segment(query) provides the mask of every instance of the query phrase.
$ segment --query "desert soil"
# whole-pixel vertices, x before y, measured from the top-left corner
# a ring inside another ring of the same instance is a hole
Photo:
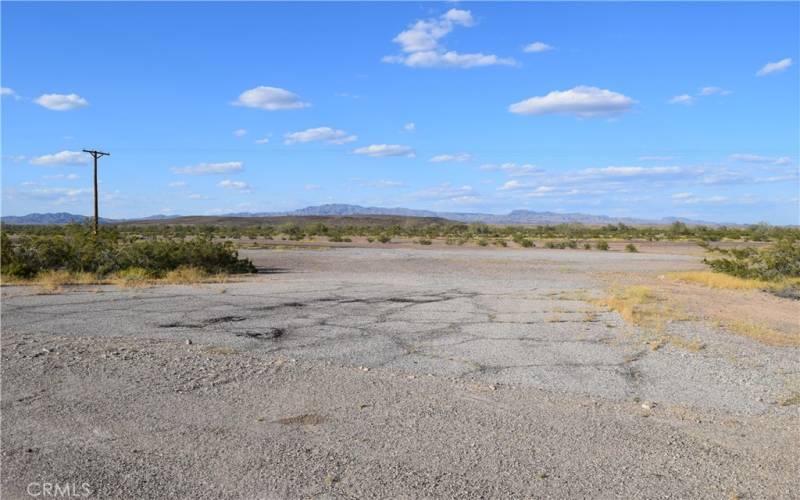
[[[82,286],[47,294],[33,287],[2,287],[2,499],[29,498],[29,484],[87,484],[96,498],[294,498],[298,497],[403,498],[798,498],[800,487],[800,348],[764,345],[697,318],[669,320],[666,334],[703,347],[689,350],[676,341],[653,351],[644,341],[646,334],[590,300],[606,293],[609,275],[654,279],[665,272],[703,268],[698,256],[680,252],[639,253],[545,250],[413,248],[387,247],[244,251],[263,270],[260,275],[233,283],[127,289],[110,286]],[[776,302],[797,311],[800,323],[800,303]]]

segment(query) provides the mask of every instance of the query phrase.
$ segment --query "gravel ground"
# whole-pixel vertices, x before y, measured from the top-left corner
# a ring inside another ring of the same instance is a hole
[[[672,321],[667,333],[706,345],[699,353],[669,345],[652,352],[620,317],[579,299],[604,291],[597,273],[650,273],[699,268],[697,256],[611,252],[341,248],[336,250],[246,251],[266,273],[239,283],[130,289],[80,286],[57,294],[40,294],[34,288],[2,288],[2,498],[27,498],[30,483],[84,484],[99,498],[472,497],[787,498],[800,496],[800,405],[785,402],[800,394],[799,349],[768,347],[696,322]]]

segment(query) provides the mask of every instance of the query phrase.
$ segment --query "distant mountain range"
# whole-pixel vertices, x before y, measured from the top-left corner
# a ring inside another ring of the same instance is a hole
[[[507,214],[498,214],[459,212],[441,212],[403,208],[367,207],[345,204],[327,204],[318,206],[312,206],[296,210],[283,212],[246,212],[223,214],[228,217],[319,216],[341,217],[345,216],[386,215],[410,217],[437,217],[466,223],[479,222],[490,224],[521,225],[536,225],[570,223],[580,223],[590,225],[614,224],[621,223],[633,225],[667,225],[677,221],[692,225],[718,225],[717,223],[681,218],[669,217],[656,220],[575,213],[539,212],[527,210],[514,210]],[[5,216],[0,219],[4,224],[35,225],[79,223],[90,217],[66,213],[35,213],[22,216]],[[124,219],[124,221],[170,219],[179,216],[154,215],[144,218]],[[111,223],[123,221],[101,218],[101,223]]]

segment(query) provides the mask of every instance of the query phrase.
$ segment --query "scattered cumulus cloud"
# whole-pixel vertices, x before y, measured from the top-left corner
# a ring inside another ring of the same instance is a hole
[[[471,185],[453,186],[449,181],[436,186],[425,189],[412,194],[412,198],[423,200],[450,201],[465,203],[471,203],[479,200],[474,189]]]
[[[330,127],[318,127],[292,133],[285,134],[284,143],[288,145],[299,143],[303,143],[315,141],[321,141],[333,144],[343,144],[356,141],[358,137],[355,135],[351,135],[342,130],[334,129]]]
[[[471,27],[477,24],[469,10],[451,9],[439,17],[422,20],[418,20],[395,37],[393,41],[400,46],[402,54],[387,56],[383,58],[383,62],[403,64],[410,67],[419,67],[434,68],[439,67],[462,68],[499,65],[514,66],[518,64],[513,58],[502,58],[493,54],[473,53],[459,53],[455,51],[449,51],[441,45],[440,40],[453,31],[456,26]]]
[[[409,122],[404,125],[403,130],[407,132],[413,132],[416,130],[416,126],[414,122]]]
[[[235,130],[233,133],[234,136],[239,137],[243,137],[247,134],[247,130],[243,128],[242,128]]]
[[[713,95],[726,96],[731,94],[734,92],[715,86],[708,86],[700,88],[694,95],[686,94],[677,95],[669,99],[670,104],[692,105],[701,97],[711,96]]]
[[[44,175],[43,178],[49,180],[75,180],[80,179],[78,175],[74,173],[68,174],[60,174],[48,175]]]
[[[232,103],[234,105],[271,111],[308,108],[311,104],[300,100],[299,96],[287,90],[278,87],[260,86],[242,92],[236,101]]]
[[[251,189],[248,183],[241,181],[236,181],[228,179],[221,181],[217,184],[219,188],[228,189],[242,191],[248,191]]]
[[[57,153],[44,155],[30,159],[30,164],[40,166],[76,165],[85,165],[89,164],[89,155],[82,152],[65,150]]]
[[[11,97],[17,100],[21,99],[21,95],[20,97],[13,89],[6,87],[0,87],[0,96],[5,97]]]
[[[675,157],[671,156],[647,155],[645,156],[641,156],[637,158],[641,161],[670,161],[674,159],[674,158]]]
[[[671,196],[672,202],[683,204],[696,204],[703,203],[712,204],[725,203],[729,201],[727,197],[719,195],[716,195],[705,197],[698,196],[690,192],[683,192],[679,193],[676,193]]]
[[[542,115],[551,114],[572,115],[583,118],[611,116],[630,110],[636,101],[625,95],[608,90],[589,86],[579,86],[563,91],[554,91],[544,96],[533,97],[510,105],[508,110],[512,113],[527,115]]]
[[[581,171],[584,174],[592,176],[627,177],[654,176],[681,173],[681,168],[676,166],[653,167],[635,166],[610,166],[599,168],[588,168]]]
[[[753,154],[743,154],[737,153],[729,156],[729,160],[749,163],[779,165],[777,166],[791,165],[791,158],[787,157],[772,157]]]
[[[253,142],[256,144],[267,144],[270,142],[270,138],[268,137],[262,137],[264,138],[257,139]]]
[[[672,97],[669,101],[670,104],[677,104],[690,105],[695,102],[695,97],[687,94],[683,94]]]
[[[44,94],[37,98],[34,102],[45,108],[56,111],[66,111],[80,108],[88,106],[89,102],[81,96],[74,94]]]
[[[502,172],[512,177],[525,176],[541,174],[542,170],[534,164],[519,164],[512,162],[506,162],[508,163],[496,164],[487,164],[481,165],[480,170],[492,172]]]
[[[173,173],[189,175],[216,175],[240,172],[244,170],[243,162],[223,162],[221,163],[201,163],[196,165],[183,167],[173,167],[172,169]]]
[[[766,64],[756,72],[756,76],[760,77],[785,71],[787,69],[791,66],[793,62],[791,58],[785,58],[781,60],[776,62],[771,62]]]
[[[554,50],[554,47],[550,45],[540,41],[536,41],[527,45],[522,50],[527,53],[538,53],[550,51]]]
[[[372,181],[370,180],[358,180],[357,182],[359,186],[363,187],[379,189],[386,189],[403,187],[407,184],[399,181],[389,180],[382,180],[384,179]]]
[[[375,144],[355,149],[352,153],[374,157],[387,157],[396,156],[415,157],[415,153],[414,149],[408,146],[391,144]]]
[[[168,187],[173,188],[183,188],[188,186],[188,183],[184,181],[174,181],[176,182],[172,182],[168,183]]]
[[[456,162],[467,162],[473,159],[472,155],[468,153],[458,153],[456,154],[444,154],[436,155],[430,158],[429,162],[435,163]]]

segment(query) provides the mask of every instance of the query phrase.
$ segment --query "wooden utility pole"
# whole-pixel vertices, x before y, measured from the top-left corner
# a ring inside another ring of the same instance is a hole
[[[92,155],[94,164],[94,219],[93,232],[96,237],[98,233],[99,214],[98,216],[98,188],[97,171],[98,159],[103,156],[109,156],[111,154],[95,150],[91,150],[83,149],[83,151]]]

